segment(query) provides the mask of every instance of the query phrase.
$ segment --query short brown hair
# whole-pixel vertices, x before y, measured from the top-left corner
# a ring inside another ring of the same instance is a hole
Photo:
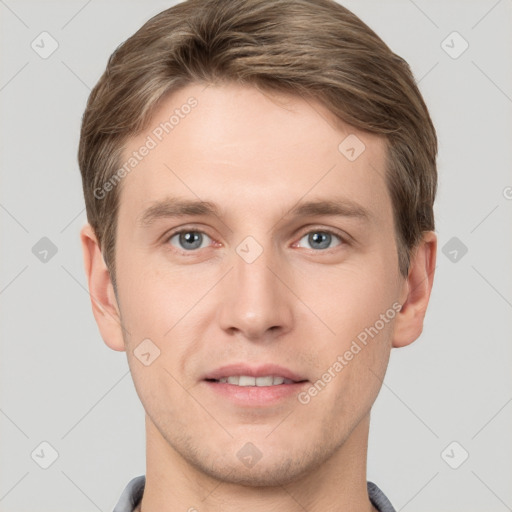
[[[154,16],[114,51],[110,57],[105,71],[91,93],[83,117],[78,155],[88,220],[97,236],[115,288],[115,239],[120,187],[116,187],[99,199],[97,193],[118,169],[124,144],[129,137],[137,135],[146,128],[159,101],[167,94],[192,83],[220,83],[230,81],[316,99],[340,119],[358,129],[385,136],[387,143],[386,181],[393,205],[400,273],[407,277],[411,252],[421,240],[423,231],[434,230],[433,206],[437,185],[437,137],[432,121],[408,64],[398,56],[358,17],[333,0],[187,0]]]

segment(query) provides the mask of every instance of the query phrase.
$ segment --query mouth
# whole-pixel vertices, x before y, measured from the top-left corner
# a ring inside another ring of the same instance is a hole
[[[282,385],[293,384],[307,381],[306,379],[297,381],[283,377],[284,376],[276,375],[262,376],[256,377],[245,375],[239,375],[235,376],[230,376],[222,377],[219,379],[204,379],[209,382],[227,383],[231,385],[242,387],[251,387],[249,386],[262,387],[277,386]]]
[[[203,376],[203,381],[216,399],[246,408],[263,407],[277,404],[286,399],[290,399],[297,395],[310,380],[286,368],[272,364],[261,365],[257,367],[252,367],[245,364],[233,364],[216,369]]]

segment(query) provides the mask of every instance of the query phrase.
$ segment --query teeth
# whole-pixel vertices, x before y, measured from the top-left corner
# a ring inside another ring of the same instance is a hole
[[[247,376],[241,375],[243,376],[232,376],[220,378],[218,382],[231,384],[244,387],[249,386],[254,386],[263,387],[268,386],[286,384],[290,384],[294,382],[290,379],[286,379],[280,376],[267,376],[257,377]]]
[[[239,377],[238,378],[238,385],[241,386],[255,386],[256,382],[256,378],[255,377],[245,376],[241,376]],[[229,378],[228,381],[229,383]]]
[[[255,382],[256,386],[269,386],[273,385],[273,377],[271,376],[264,376],[262,377],[257,377],[255,380]]]

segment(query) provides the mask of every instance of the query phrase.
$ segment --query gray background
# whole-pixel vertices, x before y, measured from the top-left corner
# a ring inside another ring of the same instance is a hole
[[[134,390],[124,353],[110,351],[102,341],[92,316],[79,243],[79,231],[86,218],[76,157],[81,116],[91,87],[96,83],[112,51],[150,17],[174,3],[167,1],[46,1],[0,0],[1,38],[0,95],[1,120],[0,147],[1,171],[0,202],[1,244],[0,304],[1,308],[0,409],[0,511],[111,511],[128,480],[145,472],[143,409]],[[382,488],[399,511],[512,511],[512,389],[511,382],[512,244],[511,229],[512,205],[512,0],[449,1],[405,0],[364,1],[348,0],[342,3],[361,17],[398,53],[410,63],[433,117],[439,135],[439,191],[436,208],[439,255],[431,302],[422,337],[409,347],[393,350],[386,380],[374,408],[370,437],[368,477]],[[60,45],[53,54],[44,60],[30,45],[46,30]],[[58,252],[43,262],[32,251],[43,236],[51,240]],[[40,467],[51,452],[40,445],[44,440],[58,452],[58,458],[47,470]],[[464,42],[451,32],[458,31],[470,47],[455,59]],[[466,450],[470,457],[456,469],[463,459]]]

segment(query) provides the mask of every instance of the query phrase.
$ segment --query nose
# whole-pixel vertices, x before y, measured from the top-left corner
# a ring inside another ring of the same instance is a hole
[[[233,267],[222,283],[223,288],[221,304],[218,310],[218,320],[222,329],[230,334],[253,341],[269,341],[291,330],[293,323],[293,310],[294,296],[288,287],[288,282],[292,279],[290,269],[286,267],[286,261],[279,261],[276,255],[272,254],[270,249],[264,248],[255,260],[251,261],[255,254],[249,254],[255,250],[254,245],[249,244],[238,248],[233,255]]]

